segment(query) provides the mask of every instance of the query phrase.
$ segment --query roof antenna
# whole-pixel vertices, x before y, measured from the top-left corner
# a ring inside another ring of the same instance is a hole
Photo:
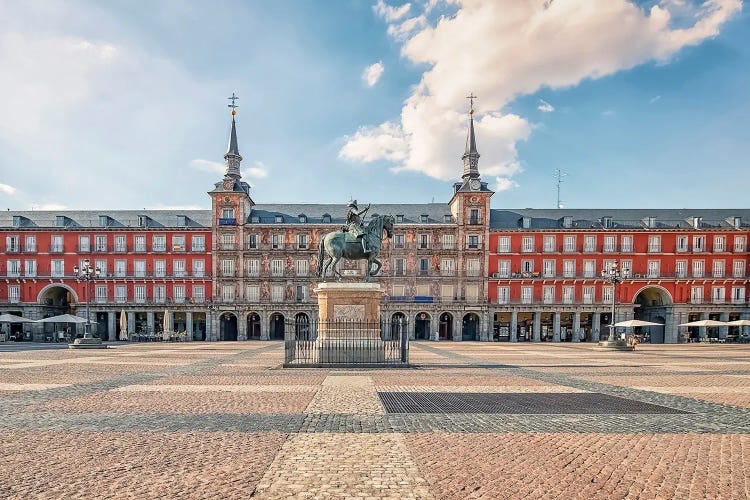
[[[563,179],[567,174],[567,173],[558,168],[555,172],[554,176],[557,180],[556,186],[557,190],[557,198],[556,209],[560,209],[564,207],[562,201],[560,197],[561,185],[564,181]]]

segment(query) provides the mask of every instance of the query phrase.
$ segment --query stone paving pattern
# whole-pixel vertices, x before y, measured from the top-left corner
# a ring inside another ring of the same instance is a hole
[[[282,369],[283,345],[277,341],[232,343],[134,344],[96,352],[47,349],[0,352],[0,498],[604,498],[750,498],[750,347],[733,345],[640,346],[634,353],[602,352],[584,344],[547,345],[413,342],[410,351],[412,369]],[[686,413],[622,415],[552,414],[385,414],[378,392],[528,394],[563,398],[565,394],[598,393],[674,409]]]

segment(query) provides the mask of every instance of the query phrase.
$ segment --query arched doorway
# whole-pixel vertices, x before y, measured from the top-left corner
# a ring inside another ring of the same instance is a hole
[[[668,291],[662,287],[653,285],[642,288],[634,297],[634,318],[640,320],[658,323],[664,325],[667,314],[667,309],[672,305],[672,298]],[[665,326],[651,326],[649,327],[639,327],[633,332],[640,335],[643,341],[653,343],[663,343],[666,341],[665,336]]]
[[[271,340],[284,340],[285,330],[285,325],[284,323],[285,319],[283,314],[279,313],[273,313],[270,318],[270,332],[269,336]]]
[[[407,332],[407,322],[405,314],[401,312],[396,312],[391,316],[390,335],[390,340],[396,340],[400,338],[400,334]]]
[[[440,315],[439,330],[439,340],[453,340],[453,333],[452,329],[453,325],[453,316],[449,313],[445,312]]]
[[[78,303],[78,297],[71,287],[62,284],[54,283],[46,286],[39,292],[37,300],[43,309],[42,316],[45,318],[65,314],[75,315],[77,307],[81,307],[84,311],[86,306]],[[84,331],[83,326],[58,323],[44,323],[42,330],[44,337],[53,337],[57,331],[70,329],[70,335],[73,337],[82,336]],[[23,332],[23,338],[31,341],[31,331],[26,329],[23,325],[20,324],[15,327]],[[93,322],[96,318],[91,318]]]
[[[425,312],[421,312],[416,315],[415,320],[415,331],[414,335],[416,340],[428,340],[430,337],[430,315]]]
[[[469,313],[464,316],[462,326],[462,341],[473,341],[478,340],[479,324],[479,317],[474,313]]]
[[[256,313],[250,313],[247,317],[247,336],[248,340],[260,340],[261,336],[261,321],[260,316]]]
[[[225,341],[237,341],[237,318],[233,313],[225,312],[220,318],[220,340]]]
[[[311,336],[310,321],[309,317],[305,312],[301,312],[295,315],[295,338],[298,340],[312,340]]]

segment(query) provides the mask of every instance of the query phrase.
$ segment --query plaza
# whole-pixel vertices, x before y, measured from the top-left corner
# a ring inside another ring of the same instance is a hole
[[[70,351],[47,344],[2,344],[0,352],[0,498],[456,498],[746,498],[750,493],[750,348],[739,344],[642,345],[634,352],[602,352],[587,344],[512,344],[411,342],[409,369],[282,369],[284,348],[281,342],[217,342],[166,344],[118,344],[99,352]]]

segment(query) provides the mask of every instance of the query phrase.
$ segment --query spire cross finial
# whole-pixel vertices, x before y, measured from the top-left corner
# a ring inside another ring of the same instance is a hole
[[[232,102],[228,107],[232,109],[232,114],[234,114],[235,110],[235,109],[239,106],[235,104],[235,101],[239,99],[235,94],[234,91],[232,95],[232,96],[227,99],[232,101]]]
[[[474,109],[473,108],[473,100],[477,98],[478,97],[474,95],[472,91],[469,96],[465,97],[470,100],[470,114],[473,114]]]

